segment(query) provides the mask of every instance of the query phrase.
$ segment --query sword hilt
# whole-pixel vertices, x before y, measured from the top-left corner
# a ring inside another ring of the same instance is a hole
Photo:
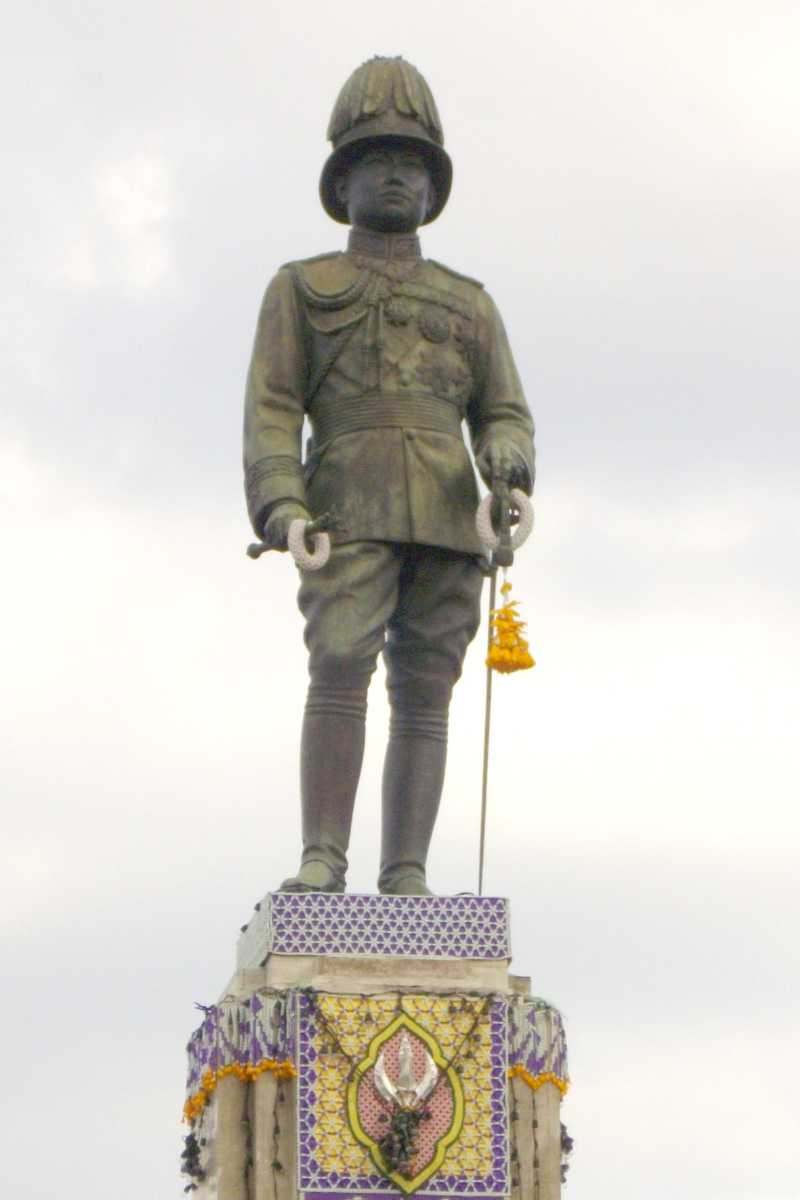
[[[342,527],[335,511],[331,510],[306,523],[303,535],[308,538],[317,533],[333,529],[341,531]],[[275,548],[265,540],[252,543],[247,547],[246,553],[251,559],[256,560],[264,553]]]
[[[507,481],[502,479],[492,481],[492,492],[496,505],[499,509],[499,542],[492,555],[492,565],[504,568],[510,567],[513,563],[514,554],[511,544],[511,517],[510,513],[511,503],[510,489]]]

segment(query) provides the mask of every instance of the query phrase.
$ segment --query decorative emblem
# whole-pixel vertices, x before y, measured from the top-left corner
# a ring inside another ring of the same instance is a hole
[[[405,326],[411,321],[411,310],[407,303],[399,297],[391,296],[383,309],[386,319],[391,325],[398,326]]]
[[[448,340],[450,333],[450,324],[447,314],[436,306],[426,305],[422,310],[419,317],[419,328],[425,338],[434,343],[442,343]]]
[[[438,1043],[430,1033],[406,1014],[401,1013],[371,1041],[365,1058],[357,1065],[347,1091],[347,1104],[350,1127],[356,1139],[367,1148],[378,1170],[406,1194],[414,1192],[436,1172],[443,1163],[447,1149],[459,1138],[464,1118],[464,1096],[461,1081],[455,1069],[449,1065]]]
[[[413,1111],[418,1109],[433,1089],[438,1079],[439,1072],[427,1050],[425,1052],[425,1068],[423,1076],[419,1081],[415,1081],[413,1073],[413,1063],[411,1043],[408,1035],[405,1031],[401,1037],[398,1058],[397,1086],[388,1078],[384,1050],[380,1053],[373,1072],[375,1085],[383,1098],[389,1102],[405,1110]]]

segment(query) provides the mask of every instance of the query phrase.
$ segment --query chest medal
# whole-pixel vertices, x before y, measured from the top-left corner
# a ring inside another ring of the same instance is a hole
[[[418,320],[420,331],[426,339],[434,343],[443,343],[450,337],[450,323],[446,314],[440,309],[432,305],[426,305],[420,313]]]
[[[404,326],[410,323],[411,317],[411,311],[409,305],[402,299],[393,295],[387,302],[384,308],[384,314],[390,325],[397,326]]]

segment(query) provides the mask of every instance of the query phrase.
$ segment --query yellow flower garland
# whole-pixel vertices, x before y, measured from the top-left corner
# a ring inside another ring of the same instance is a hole
[[[505,602],[500,608],[491,610],[490,617],[491,638],[486,662],[486,666],[503,674],[534,667],[535,661],[528,650],[528,643],[521,634],[527,624],[520,619],[517,613],[518,601],[508,601],[512,585],[506,581],[500,589]]]
[[[517,1077],[522,1079],[533,1091],[537,1091],[544,1083],[552,1083],[559,1091],[563,1097],[569,1089],[569,1082],[551,1072],[545,1072],[534,1075],[521,1065],[516,1065],[508,1068],[508,1075],[510,1079]]]
[[[294,1065],[288,1060],[281,1062],[266,1058],[254,1065],[229,1064],[220,1068],[213,1072],[209,1069],[205,1071],[200,1089],[186,1101],[183,1111],[185,1122],[193,1123],[202,1113],[220,1080],[230,1075],[234,1075],[243,1082],[254,1080],[266,1072],[272,1072],[278,1079],[290,1079],[296,1077],[297,1071]]]

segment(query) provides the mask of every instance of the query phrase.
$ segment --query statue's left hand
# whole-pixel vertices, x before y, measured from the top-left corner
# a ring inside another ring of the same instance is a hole
[[[527,465],[522,456],[512,442],[505,439],[498,439],[489,442],[476,458],[478,468],[483,478],[489,483],[503,481],[510,487],[519,487],[529,495],[531,490],[531,481]]]

